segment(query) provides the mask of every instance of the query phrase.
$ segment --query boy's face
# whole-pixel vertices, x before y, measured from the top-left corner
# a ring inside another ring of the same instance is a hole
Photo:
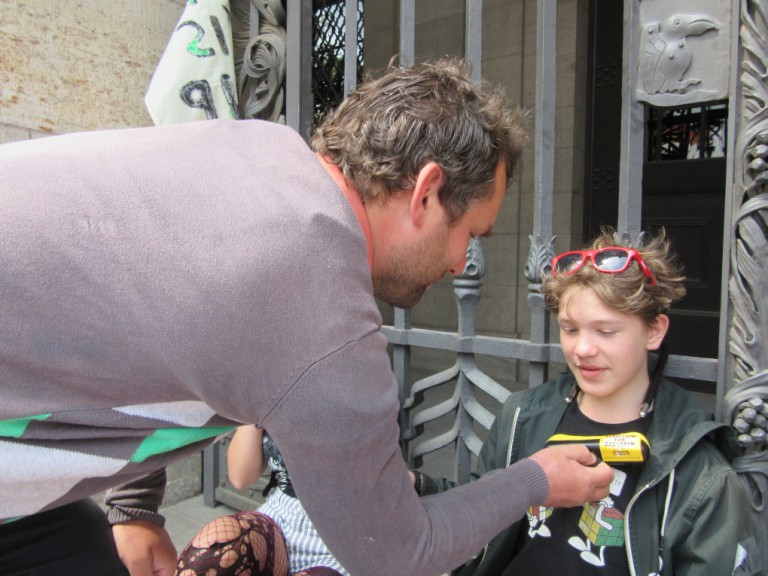
[[[590,408],[586,415],[603,422],[625,422],[636,418],[649,383],[647,364],[647,351],[657,349],[662,341],[668,325],[667,316],[659,315],[650,326],[639,316],[620,312],[606,305],[591,288],[576,286],[567,289],[563,296],[557,318],[560,326],[560,341],[567,362],[581,389],[584,401]],[[635,414],[627,420],[626,414]],[[583,410],[586,406],[580,402]]]

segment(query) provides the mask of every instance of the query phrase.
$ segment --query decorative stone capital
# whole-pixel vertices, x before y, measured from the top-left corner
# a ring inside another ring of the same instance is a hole
[[[554,246],[555,236],[551,237],[546,241],[539,236],[528,235],[531,242],[529,254],[527,258],[524,272],[527,280],[533,284],[540,284],[544,274],[550,273],[551,269],[551,261],[555,254]]]
[[[467,251],[467,258],[464,270],[460,277],[462,279],[467,279],[478,280],[485,275],[486,268],[480,240],[474,237],[470,239]]]
[[[731,0],[678,0],[671,2],[660,0],[645,0],[640,3],[640,22],[638,50],[639,67],[636,94],[638,100],[657,106],[677,106],[723,99],[729,95],[731,35]]]

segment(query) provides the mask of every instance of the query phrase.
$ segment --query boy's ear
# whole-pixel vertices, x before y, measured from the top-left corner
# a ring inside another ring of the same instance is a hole
[[[649,326],[647,348],[649,350],[655,350],[659,348],[669,328],[669,317],[665,314],[659,314],[654,319]]]
[[[429,162],[420,169],[413,189],[409,208],[411,218],[415,226],[420,227],[424,222],[426,217],[436,208],[440,208],[439,192],[443,185],[444,181],[444,173],[441,167],[435,162]]]

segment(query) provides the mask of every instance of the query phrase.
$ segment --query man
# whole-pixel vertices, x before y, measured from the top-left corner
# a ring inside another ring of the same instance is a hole
[[[350,95],[313,136],[314,154],[290,128],[256,121],[214,121],[155,128],[75,134],[0,147],[0,230],[3,248],[0,259],[0,519],[22,518],[0,527],[0,555],[18,563],[10,571],[45,567],[60,575],[59,555],[41,543],[40,530],[55,541],[67,524],[84,530],[86,512],[73,508],[94,492],[123,483],[108,499],[118,553],[132,576],[171,573],[176,554],[156,512],[162,491],[162,469],[169,461],[197,450],[237,422],[265,426],[282,450],[296,491],[328,547],[351,574],[437,575],[464,561],[533,504],[574,505],[605,496],[612,474],[582,447],[548,449],[468,486],[419,501],[398,451],[398,400],[374,295],[397,306],[412,306],[443,274],[463,271],[468,240],[490,233],[524,140],[520,116],[497,90],[474,87],[454,61],[393,70]],[[97,552],[86,546],[75,574],[112,574],[87,557]],[[72,542],[60,546],[75,555]]]

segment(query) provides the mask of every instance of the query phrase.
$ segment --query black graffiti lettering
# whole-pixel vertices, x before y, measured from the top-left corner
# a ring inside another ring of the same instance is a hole
[[[197,57],[213,57],[216,53],[214,48],[201,48],[199,45],[205,35],[205,30],[197,23],[191,20],[181,23],[176,29],[177,31],[187,26],[191,27],[196,30],[196,37],[187,44],[187,52]]]
[[[230,111],[233,118],[238,118],[238,113],[236,108],[235,89],[234,84],[231,77],[227,74],[223,74],[221,77],[221,86],[226,100],[230,108]]]
[[[190,82],[183,86],[180,92],[180,98],[184,103],[193,108],[199,108],[205,111],[207,119],[217,119],[217,115],[209,82],[206,80],[197,80]]]
[[[217,17],[211,14],[210,18],[211,24],[214,30],[219,44],[222,50],[225,55],[229,55],[229,51],[224,33]]]

